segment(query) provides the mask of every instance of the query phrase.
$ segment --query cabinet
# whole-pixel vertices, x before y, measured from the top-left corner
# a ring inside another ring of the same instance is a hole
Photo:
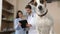
[[[2,20],[1,27],[1,31],[14,31],[13,27],[14,23],[13,25],[14,17],[14,6],[12,4],[5,0],[1,1],[3,2],[2,5]]]

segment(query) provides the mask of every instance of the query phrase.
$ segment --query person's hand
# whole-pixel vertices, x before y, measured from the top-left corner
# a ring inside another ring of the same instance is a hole
[[[18,25],[21,26],[23,24],[19,23]]]
[[[25,25],[28,27],[29,27],[33,26],[30,24]]]

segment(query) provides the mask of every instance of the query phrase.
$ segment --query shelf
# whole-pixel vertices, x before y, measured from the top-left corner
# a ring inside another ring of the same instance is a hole
[[[4,30],[1,32],[4,32],[15,31],[13,28],[11,29]]]
[[[3,4],[7,4],[12,7],[14,7],[12,4],[5,0],[3,0]]]
[[[7,20],[6,18],[2,18],[3,21],[12,22],[14,21],[11,20]]]
[[[1,31],[0,33],[3,33],[6,32],[4,33],[9,32],[15,32],[15,30],[10,30],[12,31]]]
[[[2,18],[1,22],[2,20],[1,28],[1,32],[5,32],[3,33],[8,32],[13,32],[15,30],[8,30],[4,31],[4,28],[8,28],[6,29],[10,28],[8,29],[13,28],[13,24],[14,14],[14,6],[9,2],[5,0],[1,1],[3,2],[2,5]]]
[[[13,12],[11,12],[11,11],[4,8],[1,9],[9,13],[13,14]]]
[[[15,30],[9,30],[7,31],[0,31],[0,34],[9,34],[13,32],[15,32]]]

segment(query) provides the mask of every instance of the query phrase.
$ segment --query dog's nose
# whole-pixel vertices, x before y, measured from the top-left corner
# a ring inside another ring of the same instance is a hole
[[[41,10],[43,9],[42,6],[39,6],[38,9]]]

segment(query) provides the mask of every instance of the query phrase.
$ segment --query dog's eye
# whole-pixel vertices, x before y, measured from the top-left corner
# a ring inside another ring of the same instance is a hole
[[[37,6],[37,2],[36,1],[34,5]]]
[[[40,0],[40,3],[43,4],[44,2],[44,0]]]

